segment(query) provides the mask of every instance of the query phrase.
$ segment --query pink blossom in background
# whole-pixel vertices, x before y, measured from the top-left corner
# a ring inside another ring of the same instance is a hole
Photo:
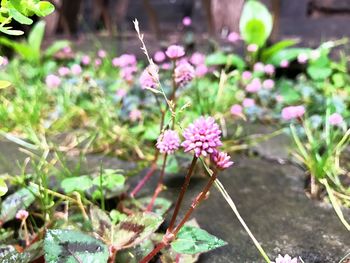
[[[141,119],[142,117],[142,113],[141,111],[137,109],[134,109],[130,111],[129,116],[130,120],[133,122],[134,122]]]
[[[119,89],[118,89],[116,93],[116,96],[120,98],[124,98],[127,94],[127,90],[123,88]]]
[[[308,55],[305,53],[300,53],[297,58],[297,61],[301,64],[305,64],[308,60]]]
[[[195,71],[192,65],[186,62],[187,63],[181,63],[178,65],[176,67],[174,71],[174,79],[177,85],[179,86],[183,86],[189,83],[195,76]]]
[[[86,66],[90,64],[91,60],[89,56],[87,55],[83,55],[81,59],[81,63]]]
[[[57,88],[61,83],[61,79],[57,76],[53,74],[49,74],[46,78],[45,81],[46,85],[50,88]]]
[[[195,69],[195,74],[197,77],[201,77],[205,76],[208,72],[208,69],[206,65],[202,64],[203,65],[198,65]]]
[[[259,78],[257,78],[253,79],[248,85],[247,83],[245,90],[250,93],[254,93],[258,92],[261,88],[262,86],[261,82]]]
[[[155,52],[155,53],[153,57],[155,62],[160,63],[165,61],[166,57],[165,53],[162,51],[159,51]]]
[[[72,64],[71,71],[73,75],[80,75],[82,73],[82,69],[80,65],[78,64],[74,64],[73,66]]]
[[[67,67],[60,67],[58,70],[58,72],[59,76],[63,77],[69,75],[70,73],[70,69]]]
[[[258,51],[258,45],[254,44],[249,44],[247,47],[247,51],[252,53]]]
[[[228,154],[224,152],[220,152],[216,150],[215,149],[213,154],[211,154],[211,160],[214,162],[218,169],[219,169],[223,170],[228,168],[233,165],[233,162],[230,160],[231,158]]]
[[[21,209],[23,210],[20,210],[17,212],[15,217],[17,217],[15,218],[23,221],[26,220],[29,215],[28,211]]]
[[[102,64],[102,60],[100,58],[96,58],[95,61],[95,66],[98,67]]]
[[[276,101],[280,103],[284,101],[284,99],[282,95],[276,95],[275,100],[276,98]]]
[[[199,157],[201,155],[206,156],[212,154],[217,147],[222,145],[220,138],[221,134],[221,130],[220,130],[218,125],[212,117],[204,117],[202,116],[196,120],[185,129],[183,133],[185,140],[181,145],[184,149],[185,152],[194,151],[196,157]]]
[[[313,60],[317,60],[321,55],[320,51],[318,50],[312,50],[310,53],[310,58]]]
[[[112,62],[113,66],[118,67],[124,68],[125,67],[132,66],[136,66],[137,62],[135,55],[131,54],[122,54],[121,56],[114,58],[113,58]]]
[[[123,79],[129,82],[131,82],[133,79],[133,74],[137,72],[137,67],[135,66],[129,66],[121,68],[120,75]]]
[[[148,66],[142,73],[140,77],[140,84],[142,89],[152,88],[154,89],[158,87],[158,81],[157,83],[158,75],[158,70],[156,67],[154,70],[152,66]]]
[[[274,260],[276,261],[271,263],[298,263],[298,259],[296,257],[292,259],[288,254],[284,256],[278,255],[278,257]]]
[[[270,79],[265,79],[267,80],[264,80],[262,85],[263,87],[264,88],[268,90],[270,90],[274,88],[275,84],[274,80]]]
[[[242,79],[248,81],[246,80],[250,80],[252,77],[252,73],[249,71],[244,71],[242,74]]]
[[[199,52],[194,52],[196,53],[193,53],[190,59],[190,62],[194,65],[200,65],[205,64],[205,55]]]
[[[177,132],[173,130],[167,130],[162,134],[161,134],[157,140],[156,146],[159,150],[160,153],[172,154],[179,148],[180,144],[180,139]]]
[[[192,23],[192,19],[189,17],[187,16],[183,18],[182,23],[184,26],[190,26]]]
[[[272,75],[275,73],[275,67],[273,65],[269,64],[267,64],[266,66],[265,64],[264,70],[266,74],[271,76]]]
[[[236,32],[230,32],[228,36],[227,35],[227,40],[232,43],[234,43],[240,40],[241,39],[240,35]]]
[[[165,53],[171,59],[177,59],[185,55],[185,51],[183,47],[178,45],[172,45],[168,47]]]
[[[72,50],[70,46],[67,46],[62,49],[63,53],[68,54],[72,52]]]
[[[107,52],[105,50],[101,49],[100,50],[99,49],[97,53],[98,57],[99,57],[103,59],[104,58],[107,56]]]
[[[245,98],[242,103],[243,107],[245,108],[249,108],[255,106],[255,100],[250,98]]]
[[[329,123],[332,125],[337,126],[342,124],[344,120],[342,116],[338,113],[334,113],[330,115],[329,118]]]
[[[280,63],[280,67],[283,68],[287,68],[289,65],[289,61],[287,60],[282,60]]]
[[[166,70],[170,70],[171,68],[171,64],[169,63],[163,63],[161,66],[162,69]]]
[[[242,116],[243,114],[243,110],[242,106],[238,104],[234,104],[234,106],[233,104],[230,110],[231,114],[235,116]]]
[[[0,67],[4,67],[8,65],[8,58],[4,56],[0,56]]]
[[[260,62],[258,62],[254,64],[254,71],[257,72],[264,72],[265,68],[264,64]]]
[[[299,106],[290,106],[283,108],[281,113],[282,119],[286,120],[286,121],[302,117],[305,113],[305,109],[303,105],[302,107],[301,105]]]

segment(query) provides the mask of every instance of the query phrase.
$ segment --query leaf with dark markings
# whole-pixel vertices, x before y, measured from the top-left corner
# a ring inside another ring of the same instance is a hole
[[[112,224],[110,218],[107,214],[107,213],[95,206],[90,207],[90,218],[93,230],[100,238],[104,240],[109,241],[111,240]]]
[[[125,200],[121,203],[126,207],[130,210],[134,212],[140,212],[144,211],[147,207],[151,200],[151,197],[146,197],[142,198],[136,199],[131,199]],[[159,197],[155,201],[153,208],[153,212],[157,214],[162,216],[168,211],[171,206],[171,202],[167,199]]]

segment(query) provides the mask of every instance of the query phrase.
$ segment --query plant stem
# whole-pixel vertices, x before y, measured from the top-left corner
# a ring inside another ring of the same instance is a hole
[[[161,250],[167,246],[164,242],[162,242],[158,244],[155,249],[154,249],[145,257],[139,262],[141,263],[148,263],[153,257],[157,255],[160,251]]]
[[[198,158],[194,155],[190,166],[188,172],[186,176],[176,203],[174,211],[167,231],[172,232],[175,222],[177,216],[183,199],[185,193],[187,189],[192,175]]]
[[[176,236],[179,231],[182,227],[187,221],[190,217],[192,213],[195,209],[205,198],[209,190],[213,184],[217,177],[218,172],[214,172],[209,181],[202,191],[197,196],[193,201],[190,207],[186,213],[182,220],[172,233]]]
[[[155,158],[156,159],[152,162],[150,170],[147,173],[143,178],[137,185],[133,190],[130,195],[133,199],[142,188],[145,184],[152,176],[157,168],[156,161],[158,159],[158,155],[156,153]]]
[[[158,184],[154,194],[151,200],[151,201],[147,207],[146,211],[148,212],[152,210],[154,203],[157,197],[162,190],[163,186],[163,180],[165,172],[166,162],[167,164],[167,158],[168,154],[166,153],[165,153],[163,161],[163,163],[160,175],[158,182]]]

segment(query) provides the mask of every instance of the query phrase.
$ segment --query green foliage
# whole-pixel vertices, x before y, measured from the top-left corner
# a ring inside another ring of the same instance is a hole
[[[82,192],[86,191],[87,190],[92,187],[93,183],[92,179],[88,176],[86,175],[82,175],[84,176],[73,177],[67,178],[63,180],[62,179],[61,186],[65,193],[70,193],[75,191]]]
[[[297,45],[297,41],[293,40],[283,40],[276,43],[269,47],[265,48],[262,52],[261,57],[261,61],[264,62],[270,62],[269,60],[275,56],[277,54],[283,50],[290,47],[295,45],[296,43]]]
[[[223,246],[227,244],[226,242],[210,234],[204,230],[196,227],[190,226],[183,226],[179,232],[175,240],[171,244],[172,249],[181,254],[194,254],[206,252]]]
[[[246,64],[244,60],[239,56],[235,54],[230,54],[226,55],[226,54],[220,51],[211,54],[206,57],[206,65],[211,66],[232,66],[242,70],[246,67]]]
[[[247,44],[255,44],[260,47],[264,46],[271,33],[272,29],[272,17],[267,8],[262,4],[258,1],[254,0],[250,0],[245,2],[242,13],[239,26],[241,35]]]
[[[5,183],[4,179],[0,178],[0,197],[5,195],[7,193],[8,189],[6,182]]]
[[[45,260],[46,262],[51,263],[60,262],[58,261],[74,263],[78,261],[81,262],[90,262],[103,263],[107,262],[109,254],[107,246],[100,241],[88,235],[81,232],[76,231],[59,229],[53,230],[47,230],[44,242]]]
[[[300,53],[304,53],[308,55],[310,53],[311,49],[307,48],[285,48],[287,49],[283,49],[275,53],[267,59],[267,63],[274,64],[272,65],[279,66],[283,60],[292,61],[296,59]]]

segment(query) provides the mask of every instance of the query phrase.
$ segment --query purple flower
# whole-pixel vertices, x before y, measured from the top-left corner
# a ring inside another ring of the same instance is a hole
[[[87,65],[89,65],[91,61],[90,57],[87,55],[83,55],[81,59],[81,63],[86,66]]]
[[[163,51],[157,51],[154,55],[153,57],[155,62],[159,63],[163,62],[166,58],[166,56]]]
[[[107,52],[104,50],[102,49],[97,51],[99,52],[97,53],[98,57],[102,58],[102,59],[106,57],[107,56]]]
[[[268,90],[270,90],[274,88],[275,84],[274,80],[270,79],[265,79],[267,80],[264,80],[262,85],[263,87],[264,88]]]
[[[46,78],[45,81],[46,85],[50,88],[57,88],[61,83],[61,79],[57,76],[53,74],[49,74]]]
[[[190,82],[195,76],[195,71],[192,65],[186,62],[182,62],[184,63],[179,63],[176,67],[174,71],[174,77],[175,81],[178,86],[184,86]]]
[[[252,73],[249,71],[244,71],[242,74],[242,79],[248,81],[246,80],[250,80],[252,76]]]
[[[192,23],[192,19],[189,17],[187,16],[183,18],[182,22],[184,26],[190,26]]]
[[[157,141],[156,146],[159,150],[161,154],[162,153],[172,154],[179,148],[180,144],[180,139],[177,132],[173,130],[167,130],[162,134],[160,135]]]
[[[289,61],[287,60],[282,60],[280,63],[280,67],[283,68],[287,68],[289,65]]]
[[[291,120],[297,118],[299,118],[303,116],[305,112],[305,110],[304,106],[300,105],[301,106],[290,106],[283,108],[281,113],[282,119],[287,120],[285,121]]]
[[[201,77],[205,76],[208,72],[208,67],[204,64],[196,66],[195,70],[195,74],[197,77]]]
[[[216,150],[214,150],[214,153],[210,155],[213,162],[214,162],[218,169],[222,170],[226,169],[234,164],[233,163],[230,159],[231,158],[227,153],[223,152],[220,152]]]
[[[219,128],[218,124],[216,124],[214,118],[210,117],[204,117],[202,116],[196,120],[185,129],[183,133],[185,140],[181,145],[184,149],[185,152],[194,151],[197,158],[201,155],[206,156],[212,154],[217,147],[222,145],[220,138],[221,132]]]
[[[245,108],[249,108],[254,106],[255,104],[255,100],[250,98],[245,98],[242,103],[243,107]]]
[[[266,66],[265,64],[264,70],[266,74],[271,76],[272,75],[273,75],[275,71],[275,67],[271,64],[267,64]]]
[[[308,59],[308,55],[305,53],[300,53],[297,58],[297,59],[300,64],[304,64],[306,63]]]
[[[4,67],[8,65],[8,58],[4,56],[0,56],[0,67]]]
[[[23,221],[26,220],[29,214],[28,211],[21,209],[23,210],[20,210],[17,212],[15,217],[17,217],[15,218]]]
[[[265,68],[265,66],[262,62],[258,62],[254,64],[254,71],[257,72],[264,72]]]
[[[73,66],[72,64],[71,71],[73,75],[80,75],[82,73],[82,69],[80,65],[78,64],[74,64]]]
[[[278,257],[274,260],[276,261],[271,263],[298,263],[298,259],[297,258],[293,258],[293,260],[288,254],[284,256],[284,257],[280,255],[278,255]]]
[[[140,77],[140,84],[142,89],[153,88],[153,89],[158,87],[158,80],[157,82],[158,76],[158,69],[156,66],[152,66],[150,65],[143,71]]]
[[[122,68],[132,66],[136,66],[137,62],[135,55],[131,54],[122,54],[122,55],[113,59],[112,62],[113,66],[117,67],[121,67]]]
[[[119,89],[118,89],[116,93],[116,96],[120,98],[122,98],[126,96],[127,94],[127,90],[123,88]]]
[[[70,69],[67,67],[60,67],[58,70],[58,74],[62,77],[66,76],[70,74]]]
[[[257,78],[253,79],[246,87],[245,90],[250,93],[254,93],[258,92],[261,88],[262,86],[261,82],[259,78]]]
[[[197,52],[196,52],[194,53],[193,53],[190,59],[190,61],[193,65],[197,65],[196,66],[205,64],[205,55],[201,53]]]
[[[234,106],[233,104],[230,110],[231,114],[235,116],[242,116],[243,114],[243,110],[242,106],[238,104],[234,104]]]
[[[329,118],[329,123],[334,126],[338,126],[342,124],[343,122],[344,121],[342,116],[338,113],[334,113],[330,115]]]
[[[185,52],[183,47],[178,45],[172,45],[168,47],[165,53],[171,59],[177,59],[185,55]]]
[[[234,43],[241,39],[240,35],[236,32],[232,32],[227,36],[227,40],[232,43]]]
[[[102,64],[102,60],[100,58],[96,58],[95,61],[95,66],[98,67]]]

